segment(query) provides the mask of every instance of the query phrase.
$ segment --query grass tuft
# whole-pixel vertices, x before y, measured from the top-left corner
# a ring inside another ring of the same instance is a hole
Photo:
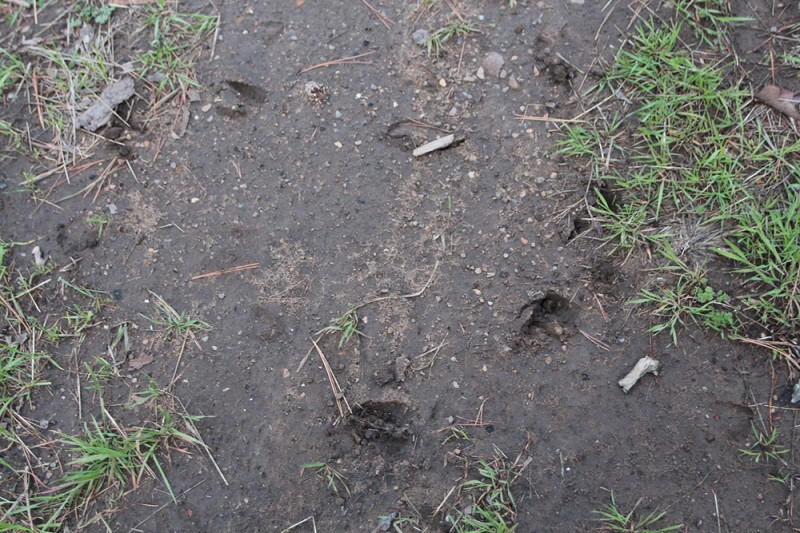
[[[626,533],[664,533],[672,531],[676,531],[683,528],[683,524],[660,527],[656,524],[664,519],[666,512],[656,510],[645,516],[637,516],[636,509],[642,501],[640,499],[632,510],[626,513],[620,510],[615,499],[613,491],[610,492],[610,503],[605,504],[598,509],[591,512],[597,515],[597,521],[603,523],[602,531]]]
[[[467,36],[472,33],[481,33],[473,24],[462,22],[456,22],[439,29],[432,33],[425,41],[425,45],[428,55],[440,56],[443,45],[452,38],[459,36]]]
[[[595,189],[590,214],[602,229],[603,244],[613,253],[622,252],[624,262],[642,250],[656,263],[657,282],[643,289],[631,303],[649,305],[659,320],[652,332],[668,331],[676,343],[680,326],[691,321],[733,338],[746,334],[779,339],[800,328],[800,164],[800,140],[794,130],[780,125],[782,118],[763,107],[753,107],[751,91],[743,86],[736,56],[726,55],[716,46],[741,19],[730,16],[723,0],[681,0],[677,3],[678,21],[666,22],[651,19],[642,21],[594,91],[597,102],[587,124],[571,125],[564,130],[556,153],[585,162]],[[742,294],[732,294],[710,283],[722,267],[746,279]],[[684,28],[692,28],[696,40],[687,42]]]

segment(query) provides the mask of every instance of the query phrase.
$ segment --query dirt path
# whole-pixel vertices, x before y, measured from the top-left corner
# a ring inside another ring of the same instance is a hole
[[[503,454],[524,468],[514,483],[517,532],[586,531],[599,527],[592,512],[608,502],[611,489],[623,509],[667,510],[667,524],[685,524],[679,531],[785,531],[787,487],[769,480],[770,466],[751,462],[738,452],[751,440],[752,405],[769,402],[771,389],[784,406],[785,377],[774,382],[764,353],[688,328],[675,347],[667,336],[650,336],[650,318],[626,304],[639,287],[645,263],[637,257],[625,264],[607,258],[596,235],[582,221],[587,178],[570,162],[552,156],[556,124],[515,118],[518,114],[569,119],[581,111],[575,96],[595,81],[600,57],[613,58],[632,15],[623,2],[610,12],[591,2],[461,2],[458,15],[476,23],[480,32],[445,42],[441,58],[429,56],[411,35],[417,28],[432,31],[454,17],[445,1],[417,14],[415,3],[372,3],[395,23],[387,28],[361,2],[307,2],[223,5],[214,61],[199,64],[200,100],[191,104],[187,133],[179,140],[134,130],[124,146],[133,172],[121,168],[97,198],[75,198],[57,209],[22,196],[5,197],[0,216],[4,239],[33,240],[60,266],[80,257],[78,278],[84,285],[120,295],[107,321],[134,320],[132,357],[147,352],[155,359],[143,369],[158,382],[168,382],[176,368],[178,350],[160,347],[139,314],[151,314],[151,291],[213,326],[182,354],[174,391],[189,411],[209,416],[196,423],[229,485],[225,485],[204,453],[172,453],[167,474],[180,504],[172,505],[161,484],[149,480],[121,501],[121,511],[108,519],[113,531],[126,531],[156,511],[137,531],[278,531],[313,515],[318,531],[374,531],[381,516],[420,517],[419,530],[445,531],[444,520],[469,505],[469,494],[450,489],[475,476],[473,459]],[[386,299],[359,308],[359,332],[340,347],[334,334],[319,343],[355,415],[343,423],[319,354],[314,350],[300,370],[297,366],[312,347],[309,337],[353,306],[381,296],[418,294]],[[67,433],[78,431],[93,408],[87,403],[79,421],[72,395],[76,376],[50,369],[51,393],[36,397],[37,414]],[[661,360],[662,372],[646,378],[626,396],[615,383],[646,354]],[[123,404],[143,375],[127,367],[106,403]],[[85,218],[111,203],[119,210],[98,243]],[[325,462],[342,475],[336,494],[302,464]],[[452,131],[459,143],[416,159],[410,150]],[[362,63],[298,71],[321,62],[366,53]],[[28,163],[15,159],[2,168],[2,181],[11,184]],[[79,358],[101,354],[109,333],[100,330]],[[192,276],[255,263],[259,267],[195,280]],[[502,67],[488,60],[490,52],[502,55]],[[310,520],[294,531],[312,531]]]

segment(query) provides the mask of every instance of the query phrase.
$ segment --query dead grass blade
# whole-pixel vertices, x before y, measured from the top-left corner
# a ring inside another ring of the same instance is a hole
[[[356,55],[323,62],[301,70],[300,74],[316,69],[329,66],[347,64],[363,64],[372,65],[375,63],[368,61],[359,61],[358,59],[375,53],[376,49],[371,51]]]
[[[326,358],[316,341],[312,338],[311,340],[319,355],[331,386],[332,391],[341,417],[345,417],[344,407],[346,407],[348,412],[352,414],[352,410]]]
[[[192,281],[221,275],[231,273],[237,272],[244,271],[257,268],[260,266],[260,263],[251,263],[249,264],[241,265],[203,274],[196,275],[191,278]]]

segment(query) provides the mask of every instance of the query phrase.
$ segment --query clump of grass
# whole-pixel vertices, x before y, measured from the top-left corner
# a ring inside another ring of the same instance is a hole
[[[182,442],[194,445],[201,444],[196,438],[181,430],[175,417],[166,410],[161,410],[159,420],[151,425],[125,430],[118,426],[109,415],[105,414],[102,422],[95,419],[84,427],[84,433],[78,436],[62,435],[61,441],[75,458],[68,464],[70,468],[55,485],[31,497],[28,505],[9,511],[9,519],[33,517],[38,531],[51,531],[60,530],[67,519],[77,517],[80,522],[86,518],[87,503],[102,496],[108,499],[112,508],[128,487],[139,485],[144,476],[161,479],[172,500],[176,502],[175,496],[158,455],[162,451],[170,447],[172,442]]]
[[[461,440],[469,442],[474,444],[474,439],[468,434],[463,426],[458,424],[454,424],[444,429],[446,435],[444,439],[441,444],[444,445],[449,442]]]
[[[524,466],[518,465],[516,461],[510,463],[502,452],[496,448],[493,458],[478,460],[475,467],[477,475],[463,483],[459,489],[469,497],[469,503],[461,509],[455,509],[453,513],[446,516],[446,521],[456,533],[511,533],[516,531],[516,502],[512,490],[512,485],[522,473]]]
[[[365,336],[362,332],[358,330],[358,327],[360,319],[357,313],[357,308],[351,305],[349,310],[343,314],[330,320],[330,324],[316,333],[317,337],[327,334],[332,334],[339,335],[339,341],[338,345],[340,349],[353,335],[360,336]]]
[[[716,250],[719,254],[731,260],[737,265],[734,271],[744,276],[752,283],[751,294],[744,298],[745,305],[764,325],[779,324],[786,328],[793,328],[800,320],[800,289],[797,284],[800,279],[800,191],[787,187],[784,196],[771,198],[761,202],[754,198],[744,204],[740,210],[731,217],[735,227],[725,240],[726,247]]]
[[[646,288],[631,303],[651,305],[655,315],[665,320],[653,327],[654,332],[667,331],[677,343],[678,327],[689,320],[736,339],[745,325],[760,325],[763,334],[776,339],[800,327],[800,309],[797,289],[800,283],[800,201],[796,184],[800,176],[800,140],[790,128],[776,128],[765,108],[750,108],[751,93],[741,87],[735,57],[722,56],[719,49],[702,49],[712,40],[718,43],[739,19],[729,17],[722,0],[682,0],[676,4],[680,21],[658,23],[654,18],[641,23],[595,90],[606,98],[598,103],[589,124],[569,125],[558,143],[558,153],[587,162],[597,196],[590,213],[603,229],[604,244],[612,253],[621,251],[625,262],[638,250],[646,250],[661,270],[658,288]],[[746,276],[745,295],[730,295],[709,283],[723,258],[733,262],[733,272]],[[686,24],[701,32],[693,43],[679,37]]]
[[[598,515],[597,521],[603,523],[602,531],[626,533],[665,533],[671,531],[675,531],[683,528],[683,524],[660,527],[657,524],[662,521],[666,515],[666,512],[656,510],[645,516],[637,516],[636,509],[641,502],[641,498],[636,504],[633,509],[626,513],[620,510],[615,499],[613,491],[610,492],[610,503],[602,505],[599,509],[593,510],[592,513]]]
[[[143,84],[152,83],[151,103],[153,111],[166,111],[162,104],[177,95],[184,95],[188,88],[198,86],[193,70],[201,47],[218,26],[218,16],[201,13],[184,13],[176,11],[166,0],[159,0],[121,10],[104,0],[79,0],[66,5],[38,0],[39,15],[49,19],[45,12],[59,10],[52,15],[67,21],[67,30],[73,34],[67,39],[50,39],[46,33],[40,44],[25,47],[24,60],[16,53],[0,48],[0,95],[28,88],[37,120],[29,120],[29,127],[6,124],[0,125],[0,139],[5,138],[7,146],[16,151],[26,146],[19,132],[31,130],[27,143],[31,149],[31,155],[50,166],[63,165],[68,155],[79,160],[89,155],[100,141],[97,136],[87,135],[74,127],[76,118],[102,91],[129,71],[115,60],[118,35],[123,34],[129,37],[126,47],[139,52],[133,63],[133,74]],[[89,34],[76,35],[84,23],[93,26]],[[148,93],[139,86],[136,93],[144,96]]]
[[[471,23],[459,22],[455,22],[447,26],[441,28],[432,33],[425,41],[425,45],[428,55],[432,55],[439,56],[443,45],[453,37],[462,36],[466,36],[472,33],[480,33],[480,30]]]
[[[328,488],[337,495],[340,495],[340,486],[344,489],[348,496],[350,496],[350,491],[345,478],[341,473],[326,463],[321,461],[303,464],[301,470],[301,475],[307,470],[313,470],[316,477],[325,481]]]
[[[753,443],[748,448],[739,450],[739,452],[753,460],[756,463],[762,462],[781,461],[781,456],[791,451],[777,443],[778,437],[777,428],[773,428],[771,432],[761,431],[756,427],[755,423],[751,421],[751,427],[754,439]]]
[[[0,48],[0,95],[4,94],[10,89],[17,85],[24,79],[25,67],[19,55],[10,52],[3,48]]]
[[[98,239],[102,238],[102,235],[105,228],[111,221],[111,217],[100,214],[94,214],[86,218],[87,222],[91,224],[97,224],[98,228]]]
[[[79,26],[84,23],[104,24],[108,22],[116,9],[116,7],[103,2],[98,5],[89,0],[81,0],[78,5],[77,17],[70,23],[74,27]]]
[[[49,381],[42,380],[40,376],[41,371],[46,363],[52,363],[52,359],[43,353],[29,351],[19,344],[15,343],[0,345],[0,421],[16,417],[16,409],[30,399],[31,392],[38,387],[50,385]]]
[[[652,306],[652,315],[666,320],[651,327],[650,331],[654,333],[668,331],[676,345],[678,341],[678,326],[686,324],[685,319],[689,319],[695,323],[705,326],[724,335],[736,334],[739,328],[735,313],[736,309],[729,303],[730,298],[725,292],[714,289],[708,280],[705,271],[698,270],[686,271],[678,275],[676,281],[654,289],[642,289],[638,297],[630,301],[631,304],[648,304]]]
[[[720,45],[719,41],[726,36],[732,25],[752,20],[746,17],[734,17],[730,15],[730,7],[728,1],[724,0],[677,0],[674,5],[677,11],[692,29],[695,36],[702,42],[709,45]]]
[[[184,13],[172,11],[165,0],[159,0],[156,4],[148,6],[145,22],[152,32],[151,49],[137,57],[140,63],[138,74],[143,77],[155,75],[157,92],[173,93],[177,91],[184,92],[189,88],[199,86],[192,75],[194,66],[193,53],[197,46],[218,26],[218,16],[195,13]]]
[[[180,339],[184,341],[194,337],[196,333],[211,330],[211,326],[202,320],[192,318],[185,312],[179,313],[160,296],[152,292],[151,294],[155,300],[158,316],[154,318],[146,317],[150,322],[164,329],[164,339],[168,341],[172,339]]]

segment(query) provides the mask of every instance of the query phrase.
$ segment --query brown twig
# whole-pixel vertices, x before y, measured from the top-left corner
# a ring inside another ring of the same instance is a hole
[[[591,335],[585,332],[579,328],[578,330],[583,336],[602,349],[606,351],[611,351],[611,348],[607,344]]]
[[[375,50],[352,56],[326,61],[301,70],[301,74],[315,69],[334,65],[347,64],[366,64],[371,65],[375,63],[367,61],[357,61],[357,59],[370,55],[376,52]]]
[[[451,133],[451,131],[419,120],[406,116],[403,119],[409,126],[437,130],[446,133]]]
[[[514,115],[514,118],[518,120],[528,120],[545,122],[560,123],[588,123],[584,120],[574,119],[564,119],[541,116],[518,115]]]
[[[327,360],[316,341],[312,337],[311,340],[319,355],[328,378],[336,403],[338,409],[342,418],[345,416],[343,405],[347,408],[348,412],[352,414],[352,410]]]
[[[396,24],[392,20],[378,11],[370,4],[365,0],[361,0],[387,29],[392,25]]]
[[[767,340],[744,338],[745,337],[737,339],[743,342],[760,346],[774,351],[783,357],[787,362],[798,370],[800,370],[800,363],[791,355],[791,348],[795,346],[789,342],[779,341],[769,341]]]
[[[465,22],[461,14],[454,4],[451,0],[445,0],[448,5],[458,19],[463,23]]]
[[[597,302],[600,312],[603,317],[605,322],[609,322],[609,317],[604,308],[597,293],[593,293],[594,300]]]
[[[414,298],[422,295],[431,283],[438,269],[439,262],[437,259],[430,276],[424,286],[419,291],[412,293],[401,295],[393,295],[378,297],[353,307],[354,310],[359,309],[367,305],[381,301],[391,299],[401,299]]]
[[[258,268],[260,265],[260,263],[251,263],[249,264],[241,265],[233,267],[212,272],[201,274],[196,275],[191,278],[192,281],[225,274],[242,271]]]

